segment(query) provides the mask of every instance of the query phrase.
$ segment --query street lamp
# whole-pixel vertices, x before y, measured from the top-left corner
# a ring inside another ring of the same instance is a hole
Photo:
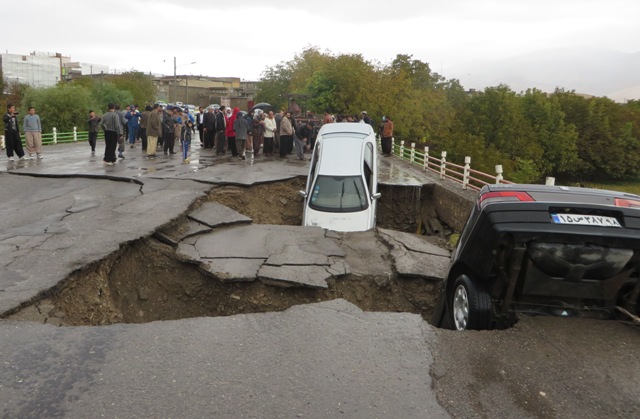
[[[177,71],[176,58],[174,55],[174,86],[173,97],[173,101],[174,105],[176,103],[177,89]],[[195,61],[188,64],[184,64],[180,66],[183,66],[196,64],[196,62]]]

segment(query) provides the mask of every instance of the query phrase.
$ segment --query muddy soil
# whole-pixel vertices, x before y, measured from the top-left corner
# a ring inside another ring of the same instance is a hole
[[[255,224],[296,225],[301,225],[302,221],[303,198],[297,193],[306,187],[306,178],[297,178],[289,181],[265,184],[248,187],[227,186],[215,188],[209,195],[208,199],[222,204],[251,218]]]
[[[108,257],[74,273],[45,299],[12,315],[13,319],[36,320],[61,325],[102,325],[118,323],[140,323],[203,316],[224,316],[242,313],[254,313],[284,310],[294,305],[313,303],[342,297],[366,311],[421,313],[426,320],[430,317],[439,285],[430,281],[413,278],[394,278],[382,285],[373,278],[349,275],[330,281],[327,291],[300,287],[284,288],[263,284],[260,280],[238,283],[224,283],[200,271],[196,265],[185,263],[176,258],[174,247],[150,237],[125,246]],[[305,188],[305,178],[299,178],[288,181],[247,187],[234,186],[214,187],[204,199],[193,204],[194,208],[206,201],[216,201],[249,217],[257,224],[301,225],[303,200],[297,192]],[[174,238],[187,229],[188,220],[185,214],[172,224],[161,229],[163,235]],[[430,241],[446,247],[446,240],[440,237],[432,237]],[[405,209],[406,203],[395,201]],[[403,214],[402,221],[406,222],[407,216]],[[395,227],[387,222],[386,227]]]
[[[430,317],[437,285],[431,282],[413,278],[392,279],[389,283],[381,286],[372,278],[349,275],[329,282],[329,288],[325,290],[305,288],[282,288],[264,284],[258,280],[247,283],[223,283],[204,274],[194,265],[181,262],[176,259],[172,247],[151,238],[139,241],[129,246],[114,256],[73,275],[61,290],[50,297],[12,316],[11,319],[36,320],[65,326],[78,325],[104,325],[118,323],[141,323],[204,316],[225,316],[243,313],[255,313],[285,310],[293,305],[313,303],[339,298],[344,298],[364,310],[388,312],[419,312],[426,318]]]

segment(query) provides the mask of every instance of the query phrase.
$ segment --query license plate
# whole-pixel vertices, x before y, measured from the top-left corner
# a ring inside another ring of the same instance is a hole
[[[616,218],[612,217],[591,215],[569,214],[551,214],[552,221],[557,224],[588,225],[606,227],[616,227],[620,228],[622,227]]]

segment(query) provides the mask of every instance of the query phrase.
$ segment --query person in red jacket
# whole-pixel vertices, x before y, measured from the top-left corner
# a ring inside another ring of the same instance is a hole
[[[227,138],[227,142],[228,148],[231,152],[233,157],[237,157],[238,153],[236,145],[236,133],[234,129],[234,123],[237,117],[239,112],[239,108],[234,108],[231,117],[227,121],[225,134]]]

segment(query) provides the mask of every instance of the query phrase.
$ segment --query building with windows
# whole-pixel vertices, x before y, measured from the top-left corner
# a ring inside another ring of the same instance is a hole
[[[238,77],[215,77],[183,75],[161,76],[153,78],[157,91],[157,99],[169,103],[181,102],[185,104],[191,104],[205,107],[211,104],[216,104],[235,107],[245,110],[251,107],[256,90],[256,82],[244,82]]]
[[[105,73],[109,73],[109,67],[104,65],[82,63],[72,62],[70,58],[59,53],[51,53],[33,52],[27,55],[5,53],[0,55],[0,67],[5,84],[10,85],[15,83],[24,84],[37,88],[50,87],[54,86],[59,82],[63,80],[70,80],[73,76]]]

